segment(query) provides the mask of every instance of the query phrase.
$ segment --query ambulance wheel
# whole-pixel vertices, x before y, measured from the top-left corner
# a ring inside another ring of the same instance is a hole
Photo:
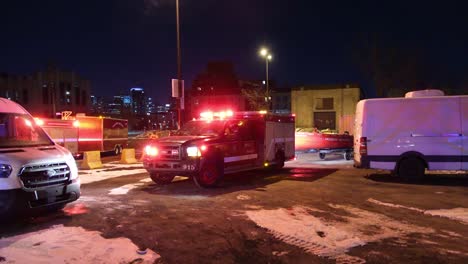
[[[60,211],[65,208],[66,204],[64,202],[63,204],[59,204],[53,205],[46,207],[46,211],[49,213],[54,213]]]
[[[414,157],[407,157],[399,161],[398,166],[397,172],[399,176],[408,181],[413,182],[420,181],[424,176],[425,170],[425,166],[423,162],[420,158]]]
[[[323,160],[324,158],[325,160],[325,155],[327,154],[323,153],[319,153],[319,158]]]
[[[150,176],[153,181],[154,182],[161,185],[165,185],[171,183],[175,176],[175,175],[160,173],[151,173]]]
[[[223,163],[217,159],[213,157],[208,159],[207,159],[202,166],[199,173],[193,177],[195,184],[200,187],[214,187],[218,185],[222,178],[224,173],[223,170]]]
[[[275,164],[274,168],[277,169],[282,169],[284,167],[285,163],[285,155],[283,151],[278,151],[275,156]]]
[[[8,217],[12,215],[13,211],[14,202],[16,198],[15,192],[13,191],[7,190],[9,191],[0,191],[0,223],[4,221],[6,221],[5,222],[9,220]]]

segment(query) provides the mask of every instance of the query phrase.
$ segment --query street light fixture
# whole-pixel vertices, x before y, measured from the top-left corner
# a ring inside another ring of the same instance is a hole
[[[268,107],[268,110],[270,110],[270,102],[271,100],[269,88],[269,74],[268,65],[270,60],[271,62],[272,58],[272,54],[265,48],[261,48],[260,52],[259,52],[261,56],[265,58],[266,70],[266,99]]]

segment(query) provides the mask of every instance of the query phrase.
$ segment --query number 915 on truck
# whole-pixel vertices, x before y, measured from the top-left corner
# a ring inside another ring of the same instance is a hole
[[[176,175],[191,177],[197,185],[204,187],[216,186],[225,174],[233,173],[267,167],[271,167],[279,169],[283,167],[285,162],[294,158],[295,152],[295,119],[294,115],[284,115],[268,113],[264,111],[236,112],[227,111],[223,112],[204,112],[200,114],[200,118],[189,121],[179,130],[167,137],[154,140],[145,146],[143,164],[153,181],[159,184],[166,184],[171,182]]]

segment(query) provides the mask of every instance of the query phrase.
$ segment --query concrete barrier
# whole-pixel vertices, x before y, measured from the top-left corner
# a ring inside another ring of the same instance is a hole
[[[136,158],[135,157],[135,149],[123,149],[121,154],[121,158],[120,163],[125,164],[129,164],[136,163],[138,162]]]
[[[84,152],[83,160],[81,164],[80,169],[94,169],[101,168],[104,166],[103,165],[100,158],[100,151],[86,151],[88,152]]]

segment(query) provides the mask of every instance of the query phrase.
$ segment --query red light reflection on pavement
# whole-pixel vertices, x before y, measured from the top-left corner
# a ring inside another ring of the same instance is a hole
[[[310,168],[295,168],[290,171],[291,173],[291,178],[299,178],[318,179],[327,176],[337,171],[336,169],[330,169]]]
[[[71,206],[67,206],[67,207],[63,209],[64,213],[69,216],[74,215],[76,215],[88,213],[89,210],[88,209],[85,204],[79,203]]]

